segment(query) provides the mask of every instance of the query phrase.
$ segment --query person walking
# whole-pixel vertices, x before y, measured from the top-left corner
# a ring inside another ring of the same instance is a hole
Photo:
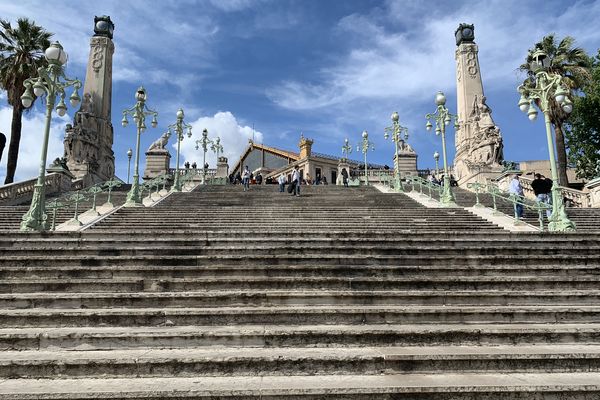
[[[242,178],[243,190],[244,192],[248,190],[249,190],[250,179],[251,173],[250,173],[248,165],[246,165],[242,173]]]
[[[343,185],[344,187],[348,187],[348,173],[346,169],[344,168],[343,168],[341,173],[342,177]]]
[[[283,193],[284,191],[285,193],[285,188],[286,180],[285,175],[281,174],[278,179],[279,187],[279,192]]]
[[[534,180],[532,181],[531,186],[538,202],[546,204],[550,204],[550,198],[551,182],[549,186],[548,183],[541,174],[537,173],[534,176]],[[550,209],[547,209],[546,212],[547,217],[549,217],[551,213]]]
[[[523,218],[524,211],[522,202],[524,193],[522,186],[519,179],[519,175],[515,174],[512,179],[509,186],[509,193],[514,196],[516,201],[514,206],[515,210],[515,214],[518,219]]]
[[[301,180],[299,171],[299,167],[296,165],[293,172],[292,176],[292,180],[293,190],[292,195],[294,195],[298,197],[300,196],[300,184],[301,184],[300,180]]]

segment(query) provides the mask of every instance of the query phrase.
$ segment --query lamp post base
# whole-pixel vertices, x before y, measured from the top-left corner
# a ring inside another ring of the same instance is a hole
[[[45,186],[37,183],[34,186],[34,191],[30,208],[26,214],[22,216],[22,221],[20,225],[20,230],[23,231],[40,231],[39,232],[47,230],[47,216],[44,209]]]
[[[452,192],[450,188],[450,180],[446,175],[444,178],[444,184],[442,192],[440,196],[440,203],[445,207],[458,207],[456,203]]]
[[[176,171],[175,174],[173,185],[171,189],[171,192],[181,192],[182,190],[180,180],[179,171]]]
[[[139,187],[139,176],[134,176],[134,180],[131,188],[127,195],[126,201],[123,207],[144,207],[141,198],[140,200]]]
[[[403,193],[404,191],[404,189],[401,181],[399,177],[398,176],[395,180],[395,184],[394,187],[395,191],[399,193]]]
[[[549,220],[548,227],[549,231],[557,232],[576,231],[576,226],[567,216],[564,204],[560,190],[553,190],[553,208],[552,213],[548,219]]]

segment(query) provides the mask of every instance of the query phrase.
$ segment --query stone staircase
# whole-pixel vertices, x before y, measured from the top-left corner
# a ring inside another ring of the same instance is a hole
[[[600,236],[593,234],[511,234],[461,209],[426,209],[404,195],[380,193],[371,188],[303,187],[301,198],[277,192],[277,186],[251,187],[251,192],[241,193],[241,186],[207,186],[190,193],[174,193],[152,208],[123,208],[83,232],[46,234],[0,233],[0,399],[290,399],[432,399],[436,400],[513,399],[596,399],[600,397]]]

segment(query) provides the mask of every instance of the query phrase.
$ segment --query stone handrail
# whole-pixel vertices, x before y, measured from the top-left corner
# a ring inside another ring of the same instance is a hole
[[[570,188],[559,186],[560,189],[565,200],[569,202],[572,206],[577,207],[583,208],[587,207],[591,207],[591,201],[589,193]],[[519,179],[523,188],[525,196],[528,198],[535,199],[535,195],[533,190],[531,186],[533,179],[532,178],[520,176]]]
[[[8,184],[0,187],[0,203],[9,205],[13,205],[28,201],[32,198],[35,183],[37,182],[37,177],[29,180]],[[56,193],[61,191],[62,185],[63,175],[59,173],[50,173],[45,176],[45,192],[47,195]]]
[[[180,176],[184,176],[188,174],[190,174],[193,176],[197,176],[201,177],[203,173],[202,169],[200,168],[180,168],[179,170],[179,174]],[[217,169],[215,168],[209,168],[207,169],[206,170],[206,177],[213,177],[217,174]],[[176,172],[176,168],[170,168],[168,172],[171,176],[174,176]]]

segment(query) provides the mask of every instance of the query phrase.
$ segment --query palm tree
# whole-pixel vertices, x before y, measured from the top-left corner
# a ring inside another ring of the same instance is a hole
[[[548,72],[557,74],[563,77],[563,82],[570,90],[573,95],[583,88],[590,77],[590,59],[584,50],[578,47],[574,47],[575,39],[569,36],[564,37],[558,44],[554,33],[546,36],[530,50],[525,63],[521,65],[519,69],[527,73],[529,79],[535,76],[535,74],[530,68],[531,56],[536,49],[541,49],[548,55],[550,62]],[[554,128],[556,144],[558,169],[558,184],[564,186],[568,186],[567,169],[567,156],[562,125],[567,119],[569,114],[565,113],[557,102],[552,98],[550,101],[549,114],[550,120]],[[525,85],[531,80],[527,79]]]
[[[0,20],[0,88],[7,91],[7,101],[13,107],[10,143],[8,153],[6,178],[4,184],[13,183],[17,165],[22,125],[22,115],[25,108],[22,104],[20,98],[25,90],[23,83],[28,78],[37,76],[37,69],[48,64],[43,56],[45,51],[50,45],[51,33],[26,18],[19,18],[16,27],[12,27],[9,21]]]

